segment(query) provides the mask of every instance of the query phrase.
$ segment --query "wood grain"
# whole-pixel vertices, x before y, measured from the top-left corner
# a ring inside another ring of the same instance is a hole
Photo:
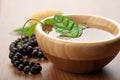
[[[41,64],[43,69],[42,70],[40,74],[36,75],[26,75],[20,72],[18,72],[18,70],[12,66],[12,65],[9,58],[8,59],[9,49],[9,45],[10,43],[18,38],[18,36],[15,36],[11,34],[11,32],[14,28],[14,27],[12,28],[8,27],[8,24],[5,24],[1,19],[0,21],[1,26],[0,33],[0,38],[1,36],[0,41],[0,80],[119,80],[120,78],[120,66],[119,68],[120,64],[119,62],[120,60],[120,54],[109,64],[102,70],[98,72],[90,74],[78,74],[68,73],[58,69],[49,61],[40,61]]]

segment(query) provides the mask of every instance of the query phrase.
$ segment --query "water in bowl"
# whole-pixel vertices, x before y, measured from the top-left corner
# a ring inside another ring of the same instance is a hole
[[[94,28],[85,28],[87,29],[83,30],[83,33],[80,37],[76,38],[68,38],[63,36],[61,37],[59,33],[56,32],[54,28],[52,30],[48,35],[53,36],[58,38],[65,39],[73,41],[99,41],[108,39],[114,37],[114,35],[106,31],[100,29]]]

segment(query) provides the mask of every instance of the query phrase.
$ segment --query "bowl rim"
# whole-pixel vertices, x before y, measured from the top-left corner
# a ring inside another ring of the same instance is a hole
[[[41,29],[43,28],[39,26],[43,26],[39,23],[36,25],[36,29],[42,34],[48,37],[49,38],[63,42],[67,42],[68,44],[68,42],[73,43],[106,43],[113,42],[119,40],[120,40],[120,24],[114,20],[112,20],[112,19],[101,16],[94,15],[88,14],[61,14],[65,16],[71,16],[76,15],[80,16],[78,15],[83,16],[91,16],[101,18],[105,20],[109,21],[116,25],[119,30],[118,31],[117,35],[115,35],[112,37],[108,39],[96,41],[73,41],[61,39],[48,35]],[[52,16],[45,18],[40,21],[42,22],[46,19],[54,17]]]

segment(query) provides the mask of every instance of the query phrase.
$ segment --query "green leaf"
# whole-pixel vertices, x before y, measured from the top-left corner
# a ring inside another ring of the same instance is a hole
[[[27,34],[29,27],[25,27],[24,30],[21,28],[14,30],[14,32],[19,33],[17,34],[22,35],[22,31],[23,31],[23,35],[27,35]]]
[[[69,18],[65,16],[59,15],[55,15],[54,18],[55,22],[54,20],[54,26],[56,27],[54,27],[56,31],[57,32],[63,35],[74,38],[81,36],[81,35],[83,31],[82,32],[83,28],[82,26],[77,24],[76,22]]]
[[[63,21],[63,17],[65,16],[60,15],[56,15],[55,14],[54,19],[57,23],[61,22],[60,23]]]
[[[83,28],[82,25],[78,25],[76,22],[69,18],[65,16],[59,15],[55,15],[54,18],[51,18],[47,19],[43,22],[45,26],[43,28],[44,31],[49,33],[52,29],[53,28],[48,26],[50,25],[54,26],[54,27],[56,31],[57,32],[63,35],[74,38],[77,37],[81,36]]]
[[[37,24],[34,24],[30,26],[28,30],[28,35],[30,41],[30,39],[32,34],[34,33],[35,29],[35,28]]]
[[[48,19],[47,19],[42,23],[49,25],[53,25],[54,23],[54,19],[52,18]]]

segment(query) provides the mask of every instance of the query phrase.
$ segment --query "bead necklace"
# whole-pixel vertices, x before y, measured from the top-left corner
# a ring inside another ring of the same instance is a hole
[[[33,34],[29,42],[28,40],[28,36],[24,36],[22,39],[23,40],[23,44],[21,47],[20,42],[21,39],[20,38],[19,38],[10,44],[9,48],[10,52],[9,57],[11,59],[11,63],[20,71],[25,73],[26,74],[31,74],[29,73],[33,74],[37,74],[40,73],[41,69],[42,70],[41,64],[40,66],[40,63],[35,62],[31,62],[26,59],[31,58],[36,58],[43,59],[47,59],[44,55],[42,51],[38,46],[38,43],[37,43],[35,35]]]

